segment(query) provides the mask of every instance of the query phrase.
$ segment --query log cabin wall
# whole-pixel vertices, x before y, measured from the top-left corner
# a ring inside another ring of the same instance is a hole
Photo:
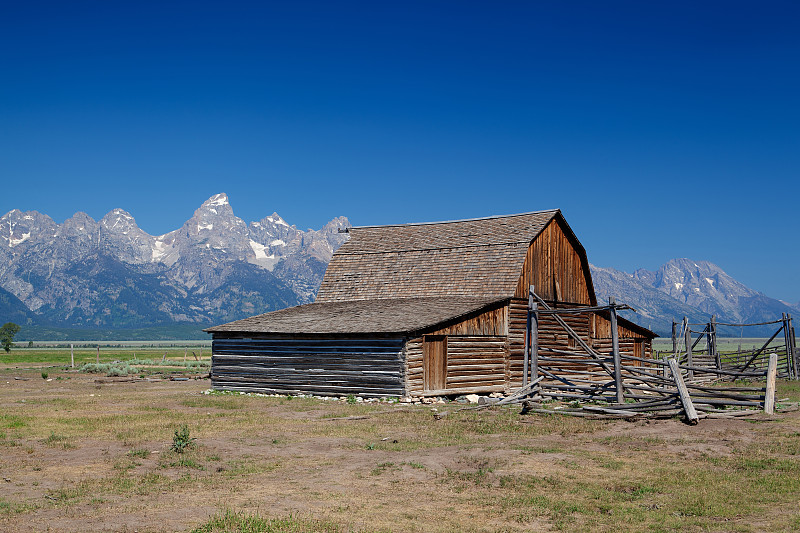
[[[509,388],[513,390],[522,386],[524,363],[524,348],[527,314],[527,299],[511,299],[509,314],[509,349],[508,370]],[[562,350],[580,350],[566,332],[556,321],[552,315],[541,314],[539,319],[538,340],[541,349],[551,348]],[[560,317],[585,341],[589,343],[589,323],[586,314],[565,314]],[[577,306],[570,304],[549,303],[552,308],[573,308]]]
[[[405,346],[406,368],[406,378],[405,387],[408,394],[414,396],[498,392],[506,390],[507,377],[506,372],[507,358],[508,306],[502,306],[496,309],[487,311],[475,316],[429,331],[418,337],[408,340]],[[426,343],[441,343],[445,346],[444,359],[445,388],[432,388],[430,376],[426,381],[426,367],[430,373],[432,368],[439,368],[439,362],[425,362],[425,356],[430,357],[439,350],[426,350]]]
[[[211,373],[212,389],[222,390],[290,394],[302,393],[339,396],[353,394],[376,397],[404,395],[405,376],[403,338],[329,338],[319,337],[302,339],[294,338],[219,338],[215,336],[212,346],[213,355]]]
[[[533,285],[538,295],[546,301],[558,301],[586,305],[591,305],[594,301],[594,293],[586,260],[580,244],[571,237],[571,230],[567,229],[560,217],[554,217],[529,246],[514,297],[527,299],[529,287]]]

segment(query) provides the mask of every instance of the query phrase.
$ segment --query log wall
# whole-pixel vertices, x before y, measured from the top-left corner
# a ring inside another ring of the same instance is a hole
[[[382,338],[344,339],[325,338],[309,339],[271,339],[227,338],[213,340],[211,378],[213,389],[224,390],[289,394],[303,393],[338,396],[352,394],[375,397],[404,395],[405,376],[403,338]]]
[[[524,362],[524,347],[527,313],[527,300],[511,299],[509,310],[509,352],[507,373],[509,386],[511,390],[522,386]],[[611,329],[609,320],[594,313],[589,314],[562,314],[561,318],[590,346],[596,351],[607,355],[612,353]],[[538,336],[540,355],[547,355],[547,349],[578,352],[582,351],[557,322],[552,315],[540,314]],[[642,358],[652,357],[652,346],[650,340],[623,326],[618,324],[620,354]],[[565,376],[573,371],[580,372],[590,370],[585,364],[562,362],[559,367]],[[552,308],[575,308],[575,305],[551,303]],[[586,359],[561,354],[553,356],[563,359]]]
[[[524,363],[524,348],[527,314],[527,300],[515,299],[510,301],[509,320],[509,386],[512,390],[522,386],[522,382]],[[556,321],[552,315],[540,314],[538,334],[539,349],[579,350],[566,332]],[[589,322],[586,314],[565,314],[561,316],[569,326],[585,341],[589,343]],[[561,304],[550,304],[555,308],[575,307],[576,306]]]
[[[410,339],[406,345],[406,387],[409,395],[416,396],[498,392],[506,391],[506,378],[505,374],[507,346],[506,336],[497,335],[485,336],[463,335],[448,335],[446,344],[447,348],[446,359],[446,390],[425,390],[424,383],[423,345],[424,337]]]

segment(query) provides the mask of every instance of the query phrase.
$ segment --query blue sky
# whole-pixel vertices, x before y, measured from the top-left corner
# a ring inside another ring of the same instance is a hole
[[[225,191],[239,217],[255,221],[275,211],[300,228],[317,227],[342,214],[357,225],[458,219],[560,207],[596,265],[628,270],[657,267],[674,256],[710,260],[747,285],[783,300],[800,301],[797,200],[800,163],[800,6],[795,2],[367,2],[113,2],[103,1],[31,2],[4,5],[0,19],[0,170],[3,186],[0,214],[15,208],[44,212],[60,223],[79,209],[98,219],[116,206],[130,211],[144,230],[156,235],[179,227],[207,197]]]

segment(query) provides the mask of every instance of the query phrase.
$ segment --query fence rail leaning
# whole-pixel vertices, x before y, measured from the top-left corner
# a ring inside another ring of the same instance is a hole
[[[729,352],[718,351],[717,326],[726,324],[717,322],[715,317],[700,330],[684,318],[681,324],[673,323],[673,350],[665,352],[633,353],[629,347],[620,348],[617,311],[631,308],[616,303],[613,297],[606,306],[566,308],[554,308],[537,295],[532,285],[529,290],[524,356],[524,386],[541,378],[537,393],[543,398],[582,402],[604,402],[605,406],[585,406],[583,410],[636,414],[645,413],[667,416],[684,413],[692,423],[687,400],[693,412],[701,412],[705,416],[728,413],[720,416],[733,416],[729,408],[748,409],[762,409],[774,400],[774,389],[748,383],[737,383],[738,380],[766,380],[771,356],[777,360],[775,373],[780,377],[797,378],[797,361],[791,315],[785,315],[773,323],[780,326],[771,339],[758,350]],[[575,325],[578,316],[601,312],[611,319],[611,344],[580,336],[565,318]],[[556,330],[569,338],[569,346],[563,349],[541,344],[537,340],[542,330],[548,335]],[[770,344],[784,331],[782,347]],[[698,346],[703,339],[705,346]]]

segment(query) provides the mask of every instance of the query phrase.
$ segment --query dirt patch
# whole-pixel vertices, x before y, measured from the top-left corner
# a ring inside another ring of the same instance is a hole
[[[797,522],[797,506],[781,503],[792,499],[800,449],[800,415],[790,412],[771,421],[705,420],[693,428],[677,420],[626,422],[590,421],[549,416],[520,416],[517,409],[494,409],[481,412],[452,412],[445,420],[435,420],[429,408],[293,399],[201,394],[210,384],[205,380],[165,381],[97,380],[95,376],[50,371],[51,382],[17,369],[18,381],[6,370],[0,383],[0,531],[186,531],[206,521],[210,515],[229,508],[276,518],[290,515],[329,519],[346,531],[426,531],[667,530],[671,529],[752,530],[748,523],[759,523],[758,529],[791,529]],[[739,482],[748,504],[736,509],[707,495],[692,495],[692,475],[729,492]],[[181,455],[170,450],[175,430],[186,423],[197,445]],[[758,488],[743,488],[767,476],[773,481],[769,501],[758,501]],[[698,497],[709,511],[692,505]]]

